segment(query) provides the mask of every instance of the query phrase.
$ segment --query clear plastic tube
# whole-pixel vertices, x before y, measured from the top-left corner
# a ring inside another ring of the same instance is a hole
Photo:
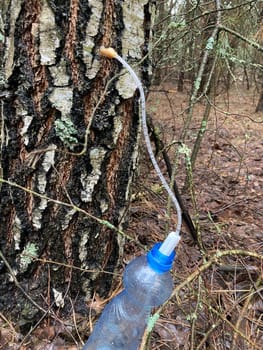
[[[173,289],[173,282],[171,274],[169,272],[171,268],[176,254],[174,250],[180,238],[179,234],[181,226],[181,210],[178,202],[165,179],[157,163],[153,153],[147,129],[145,99],[143,88],[141,83],[137,76],[130,66],[111,48],[107,49],[103,49],[103,54],[110,58],[117,58],[122,64],[131,74],[140,92],[141,98],[141,107],[143,131],[148,152],[154,167],[162,183],[172,200],[176,208],[178,217],[177,228],[175,232],[170,232],[168,236],[163,243],[158,243],[145,255],[136,258],[128,264],[125,269],[123,278],[124,290],[119,294],[106,306],[86,344],[84,345],[83,350],[137,350],[140,343],[152,308],[160,305],[169,298]]]
[[[146,105],[144,91],[141,82],[134,71],[127,63],[123,58],[116,54],[114,57],[127,69],[135,81],[140,93],[141,103],[142,123],[142,127],[145,141],[148,152],[153,165],[156,172],[162,184],[166,190],[172,201],[176,209],[178,218],[176,230],[169,233],[169,234],[165,240],[162,244],[159,249],[162,254],[169,256],[174,249],[177,245],[180,239],[180,233],[182,222],[182,215],[180,206],[176,197],[170,188],[160,169],[156,160],[152,149],[150,140],[148,132],[146,116]]]

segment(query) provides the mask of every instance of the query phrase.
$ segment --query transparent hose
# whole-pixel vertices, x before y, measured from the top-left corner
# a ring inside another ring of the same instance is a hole
[[[180,233],[182,222],[182,215],[180,206],[176,197],[173,192],[170,188],[159,167],[156,160],[152,149],[147,127],[146,114],[146,107],[144,91],[141,82],[133,70],[126,62],[123,58],[116,54],[114,57],[127,69],[135,81],[140,93],[140,97],[142,118],[142,127],[146,145],[149,155],[155,170],[159,177],[162,184],[171,198],[174,205],[176,209],[178,218],[176,230],[169,233],[167,237],[160,247],[159,251],[163,254],[169,256],[177,245],[180,239]]]

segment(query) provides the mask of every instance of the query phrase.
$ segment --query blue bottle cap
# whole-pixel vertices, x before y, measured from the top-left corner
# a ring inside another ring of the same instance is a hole
[[[165,255],[160,252],[159,249],[162,243],[160,242],[154,245],[152,249],[148,252],[147,256],[147,260],[149,264],[152,269],[159,273],[163,273],[169,271],[172,267],[173,262],[176,255],[175,251],[173,251],[170,255],[170,256]]]

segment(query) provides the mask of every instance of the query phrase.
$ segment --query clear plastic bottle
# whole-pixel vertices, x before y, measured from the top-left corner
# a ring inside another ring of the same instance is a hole
[[[96,324],[93,332],[84,346],[83,350],[137,350],[141,341],[152,308],[160,305],[170,297],[173,287],[173,281],[169,271],[171,269],[175,254],[174,250],[169,256],[162,254],[159,250],[161,243],[157,243],[147,255],[137,257],[128,264],[124,272],[123,282],[124,286],[124,290],[113,299],[105,308],[101,316]]]

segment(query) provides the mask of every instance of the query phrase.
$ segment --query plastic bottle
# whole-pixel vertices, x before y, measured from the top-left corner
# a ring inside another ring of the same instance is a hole
[[[172,292],[173,288],[173,281],[169,271],[171,269],[175,254],[174,250],[168,257],[160,252],[161,243],[157,243],[147,255],[138,257],[131,261],[126,267],[123,278],[124,290],[114,298],[105,308],[102,314],[96,324],[93,332],[82,350],[137,350],[141,341],[152,308],[160,305],[168,299]]]

